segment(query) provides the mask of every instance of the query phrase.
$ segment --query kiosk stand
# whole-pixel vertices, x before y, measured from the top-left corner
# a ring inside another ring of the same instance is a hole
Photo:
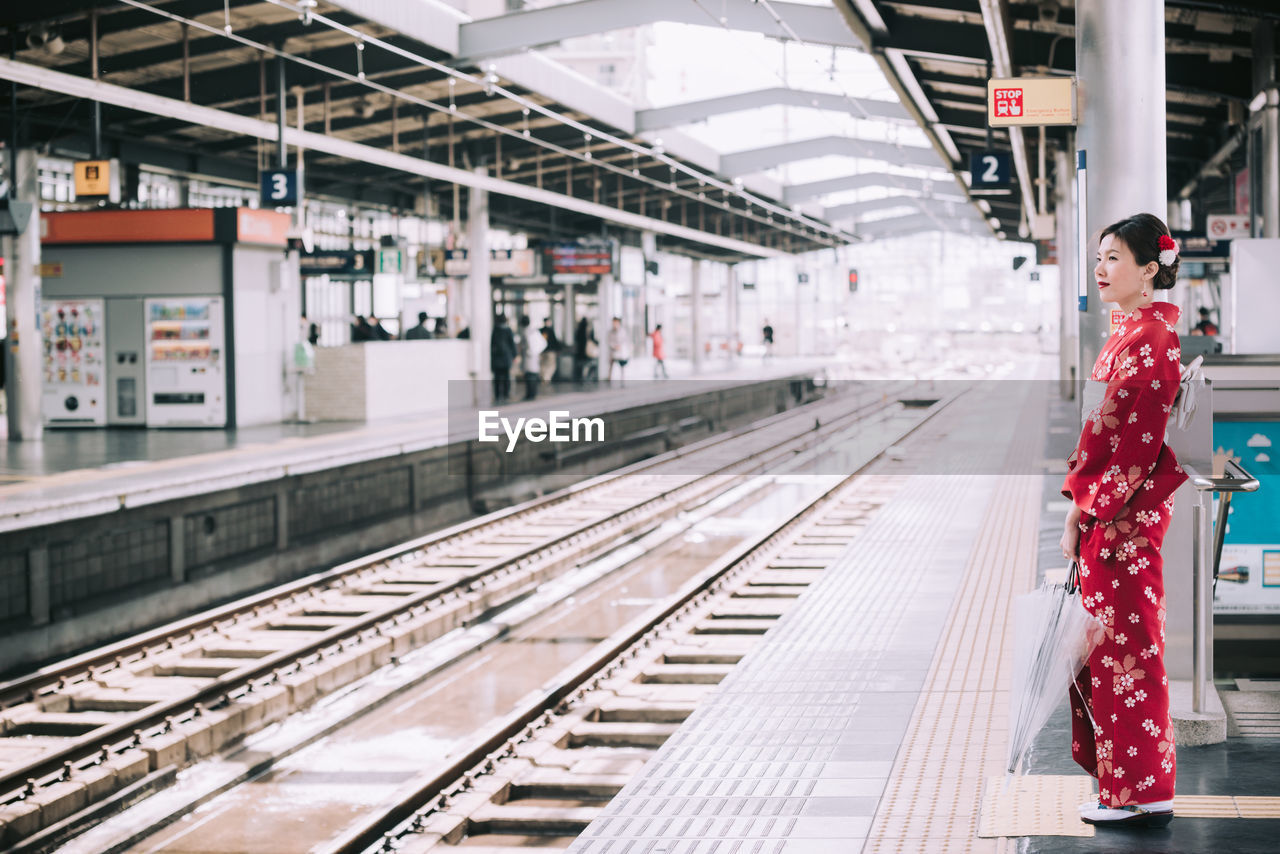
[[[291,365],[302,305],[295,264],[285,255],[290,218],[287,214],[244,208],[165,210],[103,210],[53,213],[42,216],[43,278],[42,331],[45,339],[44,414],[49,425],[181,427],[233,427],[283,422],[293,414],[286,410],[286,372]]]

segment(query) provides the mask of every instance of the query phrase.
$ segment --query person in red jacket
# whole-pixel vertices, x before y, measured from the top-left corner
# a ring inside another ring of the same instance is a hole
[[[1082,430],[1061,491],[1072,503],[1061,544],[1064,556],[1079,563],[1083,604],[1102,622],[1106,635],[1078,676],[1071,694],[1074,760],[1099,780],[1099,800],[1080,807],[1082,821],[1093,824],[1162,826],[1172,820],[1176,762],[1164,655],[1166,610],[1160,547],[1171,520],[1175,489],[1188,478],[1164,440],[1167,420],[1178,390],[1181,370],[1179,337],[1174,329],[1181,313],[1175,305],[1154,301],[1155,290],[1173,287],[1178,269],[1177,247],[1164,223],[1151,214],[1139,214],[1107,227],[1102,233],[1094,275],[1103,301],[1116,304],[1125,314],[1093,365],[1091,379],[1102,392],[1096,405],[1083,414]]]
[[[654,329],[650,334],[652,341],[652,350],[654,361],[654,378],[657,378],[660,369],[663,378],[669,378],[665,364],[665,349],[661,324],[656,324]]]

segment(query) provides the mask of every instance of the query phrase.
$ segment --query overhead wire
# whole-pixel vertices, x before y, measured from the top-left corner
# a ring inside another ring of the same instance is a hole
[[[367,34],[287,0],[264,1],[300,14],[309,13],[311,20],[354,38],[361,51],[367,44],[383,49],[419,65],[438,71],[449,79],[467,82],[519,105],[523,111],[535,112],[589,136],[665,164],[674,173],[678,172],[742,197],[767,212],[782,216],[783,222],[779,223],[745,210],[732,209],[740,216],[823,243],[820,234],[844,243],[854,238],[847,232],[759,197],[713,175],[696,170],[668,156],[659,148],[642,146],[571,118],[513,92],[490,78],[470,74]],[[230,20],[221,28],[156,7],[142,0],[117,0],[123,4],[237,43],[390,96],[435,112],[448,114],[496,133],[527,141],[568,158],[602,168],[635,181],[699,202],[708,203],[695,193],[627,168],[620,167],[538,137],[459,110],[452,104],[444,105],[377,82],[362,72],[354,74],[243,36],[230,29]]]

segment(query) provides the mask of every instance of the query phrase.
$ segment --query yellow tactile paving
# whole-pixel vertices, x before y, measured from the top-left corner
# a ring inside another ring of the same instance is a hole
[[[1011,779],[1006,791],[1004,775],[988,778],[978,829],[979,837],[1010,837],[1043,835],[1091,837],[1095,828],[1080,821],[1074,810],[1063,809],[1063,805],[1078,804],[1089,800],[1093,794],[1092,779],[1086,776],[1027,775]]]
[[[1280,797],[1257,797],[1237,796],[1233,798],[1241,818],[1280,818]],[[1178,812],[1179,799],[1175,799],[1175,813]]]
[[[1012,849],[1008,837],[979,837],[980,823],[1002,830],[995,815],[981,816],[987,779],[1003,775],[1007,746],[1009,687],[1013,633],[1010,610],[1013,596],[1031,588],[1036,564],[1036,541],[1042,480],[1039,476],[1001,476],[973,549],[934,660],[864,848],[865,852],[965,852],[969,854],[1001,854]],[[1026,810],[1018,817],[1017,833],[1040,834],[1066,828],[1061,814],[1074,818],[1074,805],[1081,801],[1061,787],[1041,790],[1034,810]],[[1033,414],[1017,429],[1015,443],[1029,447],[1011,449],[1011,459],[1021,452],[1026,460],[1030,444],[1044,435],[1043,414]],[[1033,404],[1025,412],[1038,413],[1042,410]]]

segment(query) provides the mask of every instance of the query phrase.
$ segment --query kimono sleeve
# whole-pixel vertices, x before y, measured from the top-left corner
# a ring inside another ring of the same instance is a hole
[[[1068,462],[1068,473],[1062,488],[1063,495],[1071,499],[1081,510],[1105,522],[1111,521],[1144,483],[1155,468],[1163,446],[1168,415],[1177,393],[1180,373],[1179,344],[1176,333],[1162,323],[1146,323],[1115,359],[1115,368],[1098,412],[1083,428],[1077,447]]]

